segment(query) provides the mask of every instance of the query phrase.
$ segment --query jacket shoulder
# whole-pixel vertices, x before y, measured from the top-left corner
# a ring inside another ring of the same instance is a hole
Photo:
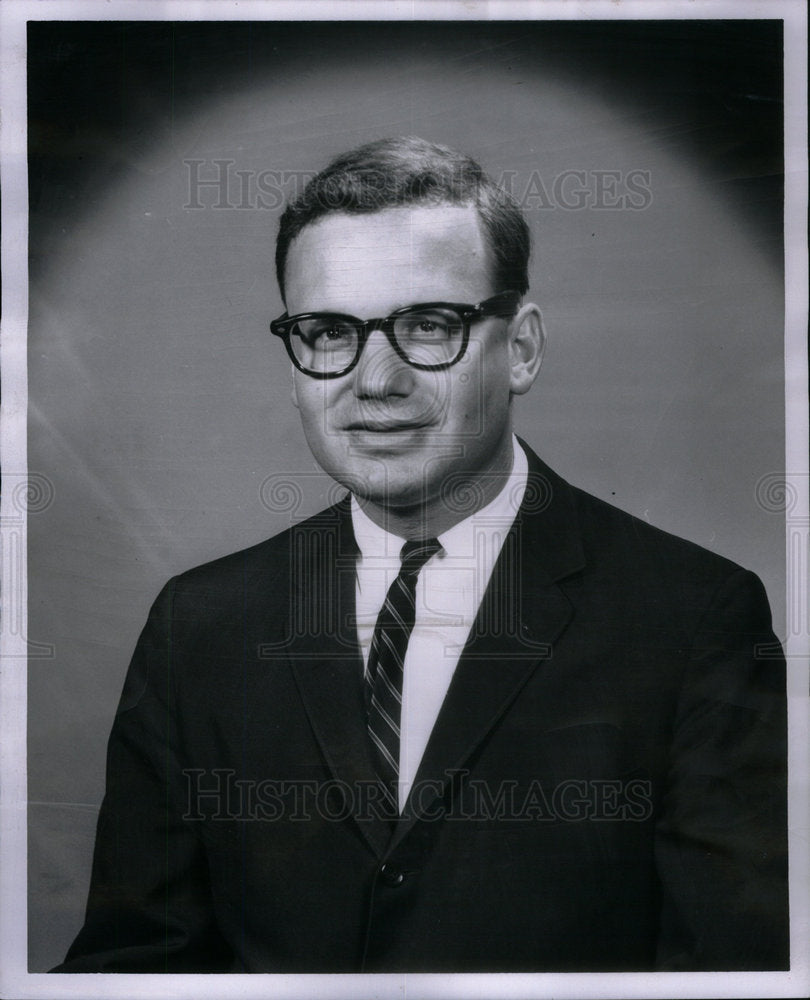
[[[585,550],[590,562],[631,570],[638,580],[660,587],[668,583],[695,586],[715,586],[737,574],[749,572],[736,562],[689,540],[671,533],[573,486],[569,486]]]
[[[339,531],[348,511],[348,498],[256,544],[191,568],[175,576],[168,584],[176,592],[187,592],[242,590],[261,579],[263,588],[271,586],[273,579],[287,574],[296,550],[305,538],[310,548],[321,548],[325,540]]]

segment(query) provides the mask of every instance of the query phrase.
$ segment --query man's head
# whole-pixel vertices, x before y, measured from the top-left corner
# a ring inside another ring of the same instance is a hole
[[[309,445],[320,466],[364,501],[369,515],[399,535],[438,534],[468,514],[471,490],[478,508],[496,495],[511,467],[511,397],[528,391],[539,369],[544,339],[538,307],[518,303],[527,286],[528,229],[515,205],[469,158],[418,139],[384,140],[340,157],[315,178],[283,215],[277,252],[279,279],[290,317],[311,313],[325,314],[284,327],[295,361],[293,395]],[[352,324],[346,317],[382,320],[406,306],[431,303],[432,310],[372,324]],[[503,292],[516,293],[487,304],[477,313],[456,308],[484,303]],[[437,303],[453,304],[455,314]]]
[[[417,137],[396,137],[373,142],[339,156],[309,182],[302,193],[287,206],[281,218],[276,248],[276,275],[281,292],[286,304],[286,263],[290,245],[303,228],[330,214],[341,213],[362,215],[402,206],[429,205],[473,205],[477,212],[491,260],[493,283],[503,289],[514,289],[524,295],[528,289],[528,265],[530,253],[530,233],[524,218],[511,197],[490,178],[472,158],[449,148],[431,143]]]

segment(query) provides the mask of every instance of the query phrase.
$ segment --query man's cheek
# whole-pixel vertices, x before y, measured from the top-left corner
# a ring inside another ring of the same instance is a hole
[[[302,422],[305,426],[322,435],[330,435],[335,425],[336,415],[336,409],[328,394],[323,392],[313,392],[311,387],[305,392],[299,385],[298,394],[298,407]]]

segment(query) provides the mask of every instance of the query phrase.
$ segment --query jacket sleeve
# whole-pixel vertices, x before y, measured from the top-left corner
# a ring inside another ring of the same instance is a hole
[[[62,963],[53,972],[225,972],[230,964],[229,951],[215,923],[205,855],[193,823],[183,822],[185,788],[181,776],[173,698],[173,608],[174,581],[170,581],[156,600],[137,645],[126,679],[108,746],[105,796],[99,814],[91,882],[84,925]]]
[[[659,970],[785,969],[789,964],[787,868],[785,662],[771,628],[770,613],[763,587],[755,575],[739,569],[721,584],[700,621],[684,675],[672,738],[668,785],[656,833],[656,862],[663,896],[656,961]]]

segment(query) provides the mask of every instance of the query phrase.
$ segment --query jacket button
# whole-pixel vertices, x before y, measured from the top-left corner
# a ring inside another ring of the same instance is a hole
[[[390,887],[395,887],[401,885],[405,879],[405,874],[387,862],[381,866],[379,874],[383,882]]]

